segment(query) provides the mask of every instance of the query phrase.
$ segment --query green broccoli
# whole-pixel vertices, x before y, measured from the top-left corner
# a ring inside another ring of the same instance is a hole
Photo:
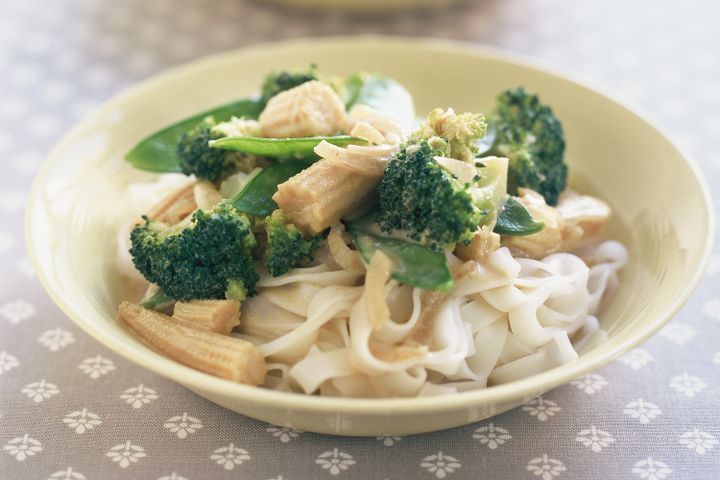
[[[514,90],[507,90],[498,95],[496,108],[489,118],[490,127],[494,130],[495,138],[490,150],[485,155],[503,156],[509,158],[508,183],[508,193],[516,195],[518,187],[527,187],[543,195],[548,205],[556,205],[560,193],[565,189],[567,178],[567,166],[563,160],[565,143],[562,125],[549,107],[541,103],[538,96],[529,94],[524,88],[520,87]]]
[[[287,222],[280,210],[276,210],[272,215],[265,220],[265,225],[267,236],[267,247],[264,254],[264,264],[272,276],[278,276],[284,274],[303,260],[312,260],[314,251],[323,238],[321,234],[306,240],[296,226],[291,223]]]
[[[145,224],[136,226],[131,233],[131,254],[136,268],[151,282],[155,283],[170,297],[177,300],[232,298],[240,300],[255,293],[255,286],[258,278],[251,255],[256,242],[251,230],[251,223],[245,215],[239,212],[228,202],[223,202],[208,210],[196,210],[188,226],[171,226],[144,218]]]
[[[440,151],[440,155],[472,163],[478,150],[476,142],[486,134],[487,126],[483,115],[478,113],[464,113],[457,115],[452,108],[445,111],[437,107],[428,116],[426,121],[409,137],[412,144],[426,139],[433,148]]]
[[[378,188],[379,210],[377,219],[380,229],[388,234],[401,229],[409,238],[437,249],[451,246],[458,242],[469,242],[478,226],[492,221],[505,196],[507,162],[503,159],[488,159],[488,165],[474,164],[451,159],[435,158],[443,153],[434,149],[428,140],[422,140],[417,144],[406,145],[389,163]]]
[[[307,70],[287,71],[275,72],[267,75],[263,82],[260,101],[262,105],[266,105],[269,100],[274,96],[283,91],[288,90],[309,81],[318,80],[317,66],[313,64]]]
[[[212,116],[208,116],[190,131],[182,135],[177,146],[177,151],[182,172],[188,175],[193,174],[197,177],[215,183],[219,182],[236,171],[250,171],[255,167],[256,161],[254,156],[238,152],[212,148],[208,145],[208,141],[228,136],[258,135],[259,131],[258,122],[233,117],[229,122],[217,123]]]

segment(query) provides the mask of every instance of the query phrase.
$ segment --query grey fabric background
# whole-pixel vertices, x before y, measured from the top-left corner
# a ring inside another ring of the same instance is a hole
[[[573,70],[632,99],[654,114],[699,161],[714,191],[720,186],[720,27],[720,9],[716,1],[633,1],[485,0],[435,14],[409,13],[372,19],[298,13],[238,0],[0,0],[0,273],[0,479],[112,479],[187,480],[237,478],[286,480],[339,478],[382,479],[710,479],[720,477],[720,255],[713,255],[707,275],[687,306],[658,336],[612,365],[504,415],[477,424],[438,433],[401,438],[351,439],[283,430],[229,412],[114,355],[77,329],[52,303],[34,277],[23,246],[22,229],[24,203],[33,176],[48,149],[73,122],[120,89],[172,65],[209,53],[276,39],[329,34],[379,33],[425,35],[463,39],[519,50]]]

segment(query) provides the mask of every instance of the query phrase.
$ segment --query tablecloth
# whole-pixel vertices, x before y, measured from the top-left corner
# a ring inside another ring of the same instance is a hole
[[[521,51],[570,69],[612,89],[649,110],[698,160],[713,190],[720,188],[720,8],[714,0],[602,0],[582,1],[538,0],[476,1],[445,11],[353,18],[334,13],[300,13],[238,0],[0,0],[0,333],[0,479],[78,480],[107,479],[191,480],[235,478],[269,480],[349,478],[362,479],[708,479],[720,477],[720,254],[712,257],[706,276],[686,307],[656,337],[613,364],[544,395],[515,410],[476,424],[437,433],[405,437],[345,438],[312,434],[266,424],[226,411],[174,383],[142,369],[111,353],[74,326],[50,300],[35,277],[23,245],[23,210],[33,175],[51,146],[70,125],[118,90],[173,65],[213,52],[276,39],[315,35],[381,33],[457,38]]]

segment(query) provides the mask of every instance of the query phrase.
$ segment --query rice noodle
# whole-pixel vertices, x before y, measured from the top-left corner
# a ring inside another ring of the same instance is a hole
[[[258,295],[244,303],[241,331],[254,339],[261,352],[272,361],[265,387],[324,395],[363,397],[380,397],[440,395],[509,382],[557,367],[577,358],[579,349],[589,348],[602,335],[596,315],[603,299],[617,284],[617,272],[625,262],[628,254],[619,242],[607,241],[583,251],[583,258],[569,253],[555,253],[541,260],[514,258],[504,246],[479,261],[463,262],[449,254],[455,280],[454,288],[447,293],[427,291],[388,280],[388,265],[376,254],[363,281],[363,270],[347,262],[329,261],[310,267],[294,269],[281,277],[261,277]],[[262,312],[267,321],[257,321]]]

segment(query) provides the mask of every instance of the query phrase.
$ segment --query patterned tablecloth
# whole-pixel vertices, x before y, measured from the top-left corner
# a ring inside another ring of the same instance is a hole
[[[160,479],[386,479],[711,479],[720,476],[720,256],[714,255],[704,280],[686,307],[658,336],[609,366],[536,399],[508,413],[473,425],[427,435],[357,439],[318,435],[272,426],[231,413],[114,355],[74,326],[53,304],[35,278],[22,243],[23,210],[31,180],[48,149],[71,124],[118,90],[172,65],[212,52],[277,39],[313,35],[371,33],[425,35],[464,39],[527,52],[603,83],[654,113],[698,159],[714,191],[720,187],[720,33],[717,1],[613,0],[576,1],[544,0],[483,0],[451,11],[353,19],[336,15],[300,14],[238,0],[0,0],[0,234],[0,478],[5,480]]]

